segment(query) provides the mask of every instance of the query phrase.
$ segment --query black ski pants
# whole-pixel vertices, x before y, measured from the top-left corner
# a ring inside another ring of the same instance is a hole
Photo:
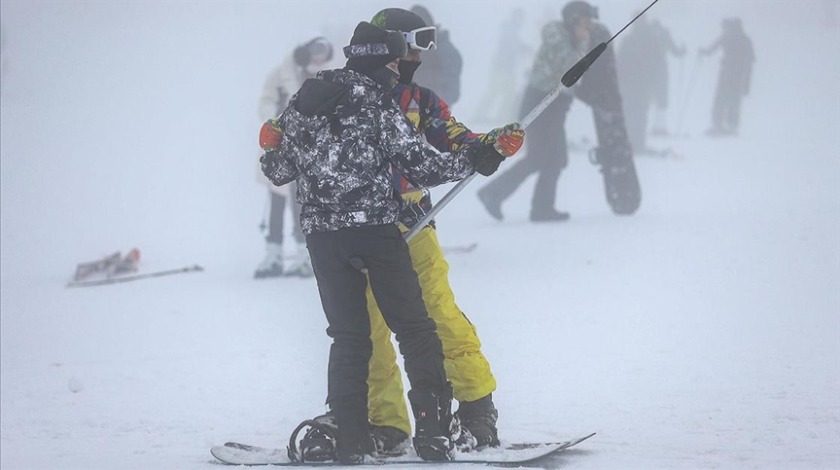
[[[404,359],[405,369],[412,388],[433,391],[442,390],[446,382],[441,342],[436,332],[435,324],[426,311],[418,278],[413,268],[407,245],[395,223],[377,226],[364,226],[310,234],[306,239],[324,311],[329,325],[326,333],[333,339],[329,357],[327,402],[334,408],[333,404],[354,403],[354,407],[364,404],[365,421],[367,414],[367,377],[372,348],[370,337],[370,323],[365,294],[368,281],[386,324],[394,332]],[[359,270],[362,266],[367,270],[367,276]]]

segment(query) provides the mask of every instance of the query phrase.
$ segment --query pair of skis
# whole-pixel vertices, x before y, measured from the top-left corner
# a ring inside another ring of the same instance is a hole
[[[138,274],[132,274],[138,271],[140,256],[140,249],[134,248],[123,256],[119,251],[98,260],[78,264],[72,281],[68,282],[66,287],[84,287],[106,285],[188,272],[204,271],[202,267],[198,265],[189,266],[181,268]]]

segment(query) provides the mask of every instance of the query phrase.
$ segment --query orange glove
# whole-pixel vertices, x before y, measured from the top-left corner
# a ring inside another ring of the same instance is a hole
[[[520,128],[518,123],[512,123],[492,130],[482,137],[481,141],[488,144],[492,143],[495,150],[504,157],[509,157],[515,154],[523,145],[525,137],[525,131]]]
[[[283,136],[283,130],[280,126],[277,118],[271,118],[263,124],[260,130],[259,140],[259,144],[262,149],[267,151],[276,149],[281,145]]]

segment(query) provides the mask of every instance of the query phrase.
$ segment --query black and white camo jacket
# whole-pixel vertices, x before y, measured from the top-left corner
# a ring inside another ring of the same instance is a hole
[[[392,182],[394,167],[417,187],[429,187],[464,178],[474,172],[475,150],[469,148],[457,153],[439,153],[424,143],[417,131],[392,99],[389,91],[370,78],[351,70],[339,69],[320,72],[315,78],[306,81],[279,118],[279,123],[285,134],[279,149],[267,152],[261,158],[262,170],[268,179],[278,186],[297,180],[297,200],[301,205],[301,228],[304,233],[335,231],[343,228],[394,223],[399,217],[402,201]]]

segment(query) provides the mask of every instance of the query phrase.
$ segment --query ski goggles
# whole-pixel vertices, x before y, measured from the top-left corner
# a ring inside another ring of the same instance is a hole
[[[436,47],[436,26],[427,26],[425,27],[418,28],[408,32],[402,32],[403,35],[410,49],[426,51]]]

